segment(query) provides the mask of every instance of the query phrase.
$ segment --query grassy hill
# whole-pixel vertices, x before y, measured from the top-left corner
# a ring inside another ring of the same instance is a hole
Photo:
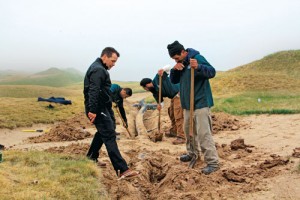
[[[44,86],[61,87],[70,85],[75,83],[82,82],[83,78],[83,74],[77,70],[75,69],[70,68],[65,70],[63,70],[56,68],[50,68],[50,69],[35,74],[17,78],[16,76],[14,79],[8,79],[4,77],[2,77],[2,81],[0,78],[0,85],[40,85]]]
[[[261,59],[225,72],[220,73],[213,79],[211,79],[212,88],[216,102],[214,109],[216,111],[224,111],[233,114],[240,114],[283,113],[296,113],[300,112],[300,106],[298,102],[300,101],[300,50],[295,50],[291,51],[283,51],[269,55]]]
[[[260,60],[255,61],[246,65],[238,67],[228,71],[218,74],[215,78],[211,80],[213,89],[214,92],[219,95],[233,94],[246,92],[253,91],[275,91],[282,90],[295,91],[295,90],[299,91],[300,79],[300,50],[295,50],[293,51],[284,51],[272,54],[265,57]]]

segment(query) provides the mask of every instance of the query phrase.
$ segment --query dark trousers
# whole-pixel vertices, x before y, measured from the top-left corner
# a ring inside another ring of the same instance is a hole
[[[95,125],[97,130],[92,141],[90,148],[87,154],[88,157],[93,160],[97,161],[97,160],[99,156],[99,151],[104,143],[106,147],[108,155],[116,173],[120,170],[120,174],[121,173],[125,172],[128,168],[128,166],[126,162],[121,155],[117,145],[116,138],[115,125],[114,116],[113,112],[111,108],[105,108],[101,112],[97,113],[97,116],[94,122]]]

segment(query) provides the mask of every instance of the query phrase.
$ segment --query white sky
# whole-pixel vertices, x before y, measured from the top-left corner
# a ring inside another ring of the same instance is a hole
[[[117,49],[121,55],[115,67],[110,71],[112,80],[133,81],[139,81],[145,77],[153,77],[159,68],[167,64],[174,64],[174,60],[170,59],[166,47],[176,39],[187,48],[193,48],[200,51],[203,56],[218,70],[224,71],[253,61],[275,52],[285,50],[300,49],[300,0],[294,0],[156,0],[67,0],[0,0],[0,70],[10,69],[35,72],[44,70],[51,67],[66,68],[72,67],[84,72],[99,55],[104,47],[111,46]]]

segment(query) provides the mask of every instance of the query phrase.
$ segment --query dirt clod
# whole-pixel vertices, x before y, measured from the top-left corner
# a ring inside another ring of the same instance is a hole
[[[300,158],[300,147],[298,147],[292,150],[295,152],[293,152],[292,156],[298,158]]]
[[[164,135],[162,131],[158,132],[159,131],[155,131],[151,133],[148,135],[148,136],[151,141],[155,142],[162,141],[163,137],[163,135]]]
[[[230,145],[231,149],[233,150],[244,149],[248,152],[250,153],[253,151],[251,150],[246,148],[249,147],[255,147],[251,145],[247,145],[244,143],[244,139],[237,139],[233,141],[232,141]]]

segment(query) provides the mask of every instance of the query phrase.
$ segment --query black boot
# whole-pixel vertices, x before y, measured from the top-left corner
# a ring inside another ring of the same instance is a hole
[[[180,156],[180,161],[184,162],[188,162],[192,160],[193,157],[192,156],[188,154],[183,154],[185,155]]]

